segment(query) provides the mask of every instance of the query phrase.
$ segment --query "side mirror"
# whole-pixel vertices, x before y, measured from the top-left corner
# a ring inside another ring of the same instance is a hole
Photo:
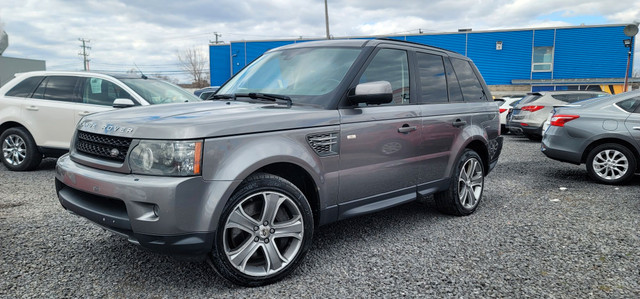
[[[124,108],[131,107],[135,106],[135,103],[133,101],[133,100],[126,98],[116,98],[113,103],[113,108]]]
[[[368,104],[384,104],[392,102],[393,98],[392,92],[392,88],[390,82],[386,81],[373,81],[375,82],[370,82],[358,84],[355,88],[353,94],[348,97],[349,101],[353,104],[365,103]]]
[[[495,100],[493,101],[498,103],[498,106],[500,106],[506,102],[505,100],[500,98],[495,98],[497,99],[493,99]]]

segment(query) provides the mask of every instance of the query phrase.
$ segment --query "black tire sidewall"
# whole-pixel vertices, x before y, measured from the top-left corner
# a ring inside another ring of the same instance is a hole
[[[36,144],[31,135],[27,130],[21,127],[16,127],[5,130],[0,136],[0,143],[4,144],[6,138],[10,135],[16,135],[23,139],[26,145],[26,152],[25,159],[18,166],[7,163],[3,155],[1,158],[3,163],[7,169],[14,171],[25,171],[32,170],[38,167],[42,159],[42,155],[39,151]]]
[[[266,285],[280,280],[295,270],[304,257],[311,246],[314,227],[313,216],[311,208],[303,193],[294,185],[288,181],[278,176],[267,174],[254,174],[245,180],[239,187],[227,203],[219,220],[213,247],[211,254],[211,261],[217,273],[226,279],[236,284],[250,287]],[[224,248],[224,227],[229,216],[236,206],[249,195],[264,191],[275,191],[284,194],[293,200],[302,214],[304,225],[304,233],[301,247],[296,256],[286,267],[277,273],[261,277],[254,277],[242,273],[233,266],[227,257]]]
[[[467,148],[459,158],[451,177],[451,182],[449,186],[449,190],[435,194],[436,205],[441,212],[458,216],[466,216],[472,214],[478,207],[484,192],[484,181],[485,171],[482,159],[480,157],[475,151],[468,149]],[[483,173],[482,190],[480,197],[474,207],[469,209],[464,207],[461,202],[458,190],[458,180],[464,164],[474,157],[480,164]]]
[[[607,184],[621,184],[631,179],[635,172],[637,165],[636,157],[633,154],[627,147],[619,144],[613,143],[606,143],[608,144],[603,144],[596,147],[590,151],[587,157],[586,164],[587,171],[590,177],[600,183]],[[614,180],[606,180],[597,175],[593,167],[593,161],[596,155],[601,152],[608,149],[616,150],[620,152],[626,157],[629,162],[629,167],[626,172],[621,178]]]

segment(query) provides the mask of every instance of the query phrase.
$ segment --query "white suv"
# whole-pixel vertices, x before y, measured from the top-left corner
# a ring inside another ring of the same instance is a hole
[[[200,101],[195,96],[176,86],[159,80],[130,75],[112,75],[84,72],[64,72],[40,71],[19,74],[12,80],[0,88],[0,141],[2,145],[2,162],[9,170],[20,171],[36,169],[43,157],[58,157],[67,152],[76,125],[82,117],[88,114],[122,107],[191,101]]]

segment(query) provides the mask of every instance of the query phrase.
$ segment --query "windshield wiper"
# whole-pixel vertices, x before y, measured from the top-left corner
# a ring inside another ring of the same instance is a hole
[[[231,99],[235,100],[236,97],[235,94],[231,95],[227,94],[215,94],[213,95],[208,97],[207,100],[210,99]]]
[[[289,109],[292,105],[292,101],[290,97],[283,95],[274,94],[258,93],[248,93],[246,94],[236,94],[233,96],[238,97],[248,97],[252,99],[257,99],[266,100],[274,102],[277,102],[278,100],[285,101]]]

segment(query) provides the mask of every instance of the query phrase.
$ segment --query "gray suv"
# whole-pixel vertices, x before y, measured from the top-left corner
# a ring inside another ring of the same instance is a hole
[[[502,145],[497,107],[476,67],[468,58],[442,49],[400,41],[378,39],[374,40],[339,40],[299,43],[270,50],[239,72],[219,89],[213,101],[132,108],[89,115],[80,121],[72,141],[70,152],[57,161],[55,183],[58,196],[63,207],[152,251],[209,258],[216,271],[225,278],[237,284],[255,286],[275,282],[295,269],[311,246],[313,233],[317,227],[354,216],[375,212],[433,194],[438,209],[452,215],[469,215],[475,211],[482,196],[485,177],[497,163]]]

